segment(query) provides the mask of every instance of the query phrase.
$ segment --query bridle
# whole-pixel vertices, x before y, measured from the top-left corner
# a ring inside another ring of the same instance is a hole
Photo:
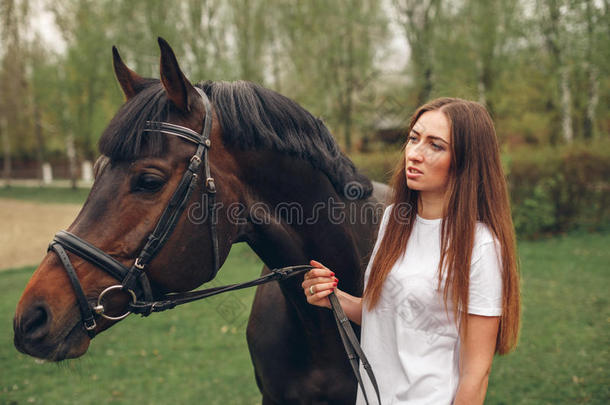
[[[145,316],[197,300],[225,292],[283,279],[309,270],[312,266],[294,266],[271,270],[270,274],[253,281],[191,292],[168,294],[155,301],[150,282],[144,270],[168,240],[184,210],[199,180],[199,173],[202,163],[205,180],[205,190],[207,194],[207,207],[212,244],[213,268],[211,279],[215,277],[219,269],[218,239],[216,229],[217,222],[215,205],[216,189],[214,179],[211,174],[207,152],[211,146],[210,136],[213,118],[209,99],[201,89],[195,87],[202,99],[205,109],[203,128],[200,134],[186,127],[159,121],[147,121],[143,132],[157,132],[178,137],[197,145],[196,153],[190,158],[187,169],[160,217],[153,231],[148,237],[146,243],[131,266],[127,267],[105,252],[83,239],[67,231],[59,231],[54,237],[48,248],[57,254],[67,274],[75,292],[84,327],[90,338],[94,338],[96,326],[95,315],[114,321],[121,320],[133,312]],[[99,294],[96,305],[91,305],[87,299],[79,279],[66,251],[70,252],[95,265],[121,282],[107,288]],[[126,310],[122,315],[114,316],[106,314],[103,302],[104,296],[113,291],[125,291],[131,299]]]
[[[127,267],[105,252],[81,238],[67,231],[59,231],[54,237],[48,248],[57,254],[69,278],[75,293],[80,311],[83,325],[90,338],[96,337],[96,325],[95,314],[112,321],[119,321],[133,312],[145,316],[191,302],[222,293],[250,287],[274,281],[280,281],[312,269],[309,265],[290,266],[271,270],[268,274],[252,281],[184,293],[166,294],[158,300],[154,300],[150,282],[144,270],[167,242],[184,210],[199,180],[199,173],[202,163],[205,180],[204,184],[207,195],[207,207],[212,244],[213,264],[212,280],[219,270],[218,239],[216,229],[216,188],[214,179],[211,175],[208,154],[211,144],[210,136],[213,120],[210,101],[202,90],[195,87],[202,99],[205,109],[205,115],[201,134],[186,127],[159,121],[147,121],[143,132],[155,132],[176,136],[197,145],[196,153],[190,158],[187,169],[152,232],[131,267]],[[353,371],[363,392],[367,405],[368,401],[359,370],[360,359],[373,385],[380,403],[378,387],[373,372],[360,346],[357,338],[335,294],[331,293],[329,297],[336,322]],[[96,305],[91,305],[87,299],[79,279],[66,251],[71,252],[100,268],[121,282],[103,290],[98,296]],[[106,314],[102,299],[112,291],[126,291],[131,299],[126,310],[122,315],[112,316]]]
[[[58,232],[49,246],[59,257],[75,291],[85,330],[92,339],[95,335],[95,314],[114,321],[124,318],[136,309],[140,313],[146,315],[156,311],[155,304],[149,279],[144,271],[146,267],[162,248],[173,231],[187,204],[198,182],[200,168],[203,163],[204,184],[207,197],[207,209],[210,223],[209,228],[212,242],[213,268],[212,278],[217,274],[219,266],[218,239],[216,229],[216,213],[215,206],[216,188],[214,179],[211,175],[207,152],[211,146],[210,136],[213,119],[211,105],[208,98],[202,90],[195,87],[202,99],[205,109],[205,115],[201,134],[186,127],[159,121],[147,121],[143,130],[145,132],[156,132],[176,136],[197,146],[195,153],[190,159],[186,170],[152,232],[148,237],[145,245],[139,253],[133,264],[128,268],[108,254],[81,238],[67,231]],[[92,307],[89,303],[74,269],[67,255],[66,250],[94,264],[121,282],[107,288],[98,295],[97,304]],[[131,299],[129,310],[119,316],[111,316],[104,313],[103,300],[104,296],[115,289],[127,292]],[[140,296],[144,296],[144,301],[137,301]]]

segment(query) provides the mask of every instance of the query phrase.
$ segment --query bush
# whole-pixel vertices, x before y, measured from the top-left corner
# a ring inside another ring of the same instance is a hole
[[[398,145],[396,148],[386,149],[374,152],[375,153],[355,153],[350,155],[350,158],[355,164],[358,169],[372,180],[388,184],[390,180],[396,165],[401,157],[400,147]]]
[[[555,208],[553,204],[550,190],[552,186],[553,180],[549,178],[549,181],[544,181],[540,184],[535,185],[530,196],[525,196],[519,206],[512,204],[513,210],[512,214],[515,228],[520,235],[535,235],[541,233],[546,233],[553,230],[556,223],[555,216]]]
[[[557,148],[551,147],[524,147],[503,153],[502,159],[508,182],[514,223],[519,237],[534,238],[543,235],[561,233],[578,228],[584,228],[590,230],[600,230],[610,227],[610,140],[599,140],[589,144],[576,144]],[[387,183],[400,156],[400,150],[393,150],[364,154],[356,154],[351,156],[357,167],[372,179]]]
[[[578,227],[584,227],[588,229],[599,229],[607,227],[610,222],[609,191],[608,175],[610,171],[610,149],[607,141],[586,145],[579,144],[560,148],[546,148],[535,151],[519,150],[509,154],[507,171],[513,214],[516,230],[521,236],[534,237],[542,234],[566,232]]]

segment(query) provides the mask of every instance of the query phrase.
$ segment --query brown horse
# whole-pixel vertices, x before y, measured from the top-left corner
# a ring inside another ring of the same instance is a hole
[[[202,199],[206,197],[205,187],[200,181],[164,247],[145,268],[154,295],[191,290],[212,279],[234,243],[246,242],[265,263],[264,274],[271,268],[307,263],[313,257],[334,269],[343,290],[355,295],[361,294],[363,273],[374,242],[381,208],[372,195],[373,186],[340,151],[324,124],[288,98],[249,82],[206,82],[196,86],[211,100],[213,121],[207,158],[216,186],[216,230],[218,237],[218,263],[213,259],[210,219],[201,213]],[[143,78],[127,68],[114,48],[114,72],[127,99],[101,136],[99,145],[102,156],[95,165],[95,181],[85,204],[68,231],[99,248],[127,267],[132,265],[183,176],[195,147],[178,137],[143,130],[147,121],[162,121],[186,127],[201,134],[205,109],[198,91],[183,74],[169,45],[161,39],[161,80]],[[345,355],[330,311],[308,305],[301,290],[302,276],[258,287],[247,328],[247,338],[257,382],[265,404],[346,404],[355,402],[356,383]],[[18,304],[14,320],[15,346],[25,354],[56,361],[85,354],[91,339],[82,323],[77,297],[57,253],[50,251],[32,276]],[[118,283],[114,277],[79,256],[68,253],[87,300],[93,303],[103,290]],[[127,306],[129,296],[117,292],[109,304],[116,312]],[[98,317],[94,332],[99,333],[117,322]]]

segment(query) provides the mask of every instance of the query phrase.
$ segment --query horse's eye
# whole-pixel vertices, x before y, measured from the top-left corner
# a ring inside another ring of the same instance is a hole
[[[158,175],[147,173],[145,173],[138,176],[135,183],[132,188],[134,192],[154,192],[158,191],[162,188],[165,183],[165,179]]]

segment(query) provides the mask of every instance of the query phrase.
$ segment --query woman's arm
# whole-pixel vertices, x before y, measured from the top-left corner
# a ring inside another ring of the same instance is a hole
[[[359,325],[361,324],[362,316],[362,298],[353,296],[345,292],[335,288],[336,297],[337,296],[342,307],[347,317],[353,322]]]
[[[468,314],[468,329],[466,335],[461,336],[460,350],[459,375],[459,383],[455,399],[452,405],[478,405],[483,404],[487,389],[489,375],[495,350],[497,336],[499,328],[499,317],[491,317]]]
[[[320,263],[313,260],[309,263],[315,268],[306,273],[302,285],[303,290],[308,302],[313,305],[329,308],[331,307],[328,295],[334,291],[347,317],[354,323],[360,324],[362,315],[362,299],[349,294],[336,288],[338,281],[335,277],[333,272]]]

